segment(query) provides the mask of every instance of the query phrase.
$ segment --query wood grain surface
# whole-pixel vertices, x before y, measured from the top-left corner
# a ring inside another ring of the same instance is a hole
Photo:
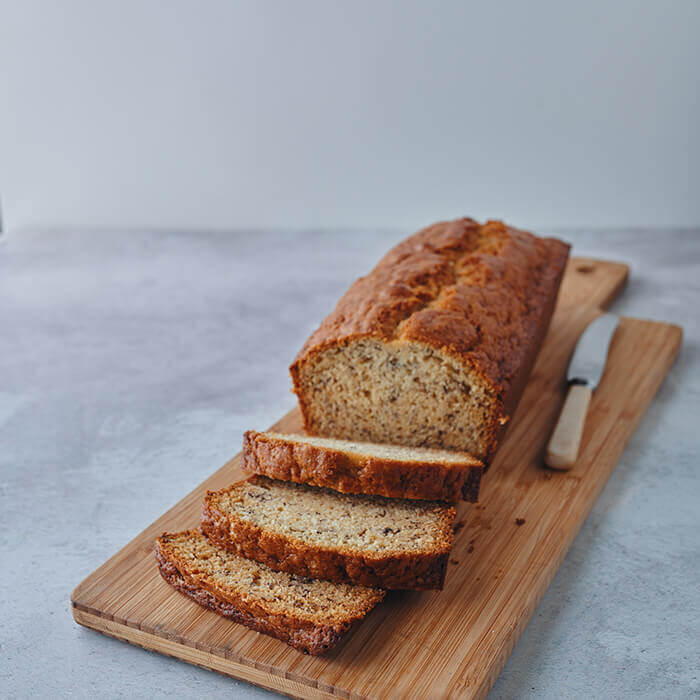
[[[104,633],[295,697],[482,697],[486,696],[678,353],[683,331],[670,324],[623,318],[613,339],[604,376],[593,396],[576,467],[565,473],[542,468],[542,453],[565,396],[565,370],[577,340],[586,325],[622,291],[628,275],[626,265],[577,258],[570,260],[554,319],[522,400],[497,457],[483,480],[480,503],[459,505],[455,543],[443,592],[392,592],[336,650],[324,657],[306,657],[283,643],[221,618],[174,591],[159,576],[152,551],[154,538],[161,533],[197,526],[205,489],[220,489],[242,476],[239,456],[235,457],[82,582],[71,595],[75,621]],[[296,408],[273,426],[278,431],[300,432],[302,426]]]

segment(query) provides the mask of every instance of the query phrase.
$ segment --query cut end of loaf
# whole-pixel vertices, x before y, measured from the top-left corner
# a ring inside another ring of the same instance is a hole
[[[291,370],[307,430],[313,434],[345,439],[425,447],[440,447],[468,452],[480,459],[489,459],[499,426],[494,425],[494,416],[500,415],[500,403],[493,389],[477,372],[470,370],[447,353],[421,343],[400,341],[387,343],[368,337],[321,349],[293,365]]]

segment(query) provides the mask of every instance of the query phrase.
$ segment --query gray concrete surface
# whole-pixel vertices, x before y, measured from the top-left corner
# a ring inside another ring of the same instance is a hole
[[[269,693],[240,682],[107,638],[73,623],[68,596],[77,583],[237,451],[245,428],[265,428],[293,405],[286,368],[296,350],[353,279],[366,271],[403,232],[247,232],[236,234],[63,233],[24,234],[5,241],[0,248],[0,694],[5,697],[209,697],[263,697]],[[630,286],[615,310],[625,314],[673,321],[685,326],[685,342],[679,358],[494,687],[493,698],[687,697],[700,694],[700,543],[698,458],[700,393],[700,231],[575,231],[557,231],[573,243],[575,253],[628,261],[632,268]]]

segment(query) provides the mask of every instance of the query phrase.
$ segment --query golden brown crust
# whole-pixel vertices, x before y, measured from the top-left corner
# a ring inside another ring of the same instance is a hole
[[[385,497],[456,502],[462,500],[476,502],[481,478],[484,468],[479,461],[466,455],[463,463],[403,461],[355,454],[299,442],[289,442],[254,431],[246,431],[243,442],[242,465],[245,471],[287,481],[329,488],[343,493],[380,495]]]
[[[468,218],[431,225],[404,241],[387,253],[370,274],[356,281],[305,344],[290,368],[306,430],[315,433],[300,373],[302,367],[313,360],[314,355],[332,346],[339,346],[360,338],[369,337],[388,342],[418,342],[454,356],[482,377],[493,390],[497,400],[492,419],[486,429],[488,446],[483,457],[487,465],[492,460],[506,426],[516,407],[548,327],[570,247],[559,240],[540,238],[493,220],[482,225]]]
[[[203,580],[187,570],[187,565],[179,560],[167,546],[169,535],[165,532],[155,543],[154,551],[161,575],[169,584],[201,605],[219,614],[254,630],[277,638],[306,654],[321,655],[337,645],[354,624],[364,617],[368,610],[353,618],[333,625],[318,625],[297,617],[291,612],[286,615],[274,614],[261,608],[251,609],[251,605],[242,599],[232,601],[223,596],[221,592],[209,589]],[[378,591],[378,601],[384,595]]]
[[[452,525],[455,514],[454,508],[446,509],[442,525],[443,539],[431,552],[399,553],[384,556],[368,551],[355,551],[344,548],[324,548],[298,540],[292,540],[248,521],[223,513],[217,506],[218,492],[208,491],[204,501],[201,524],[202,530],[214,545],[266,565],[272,569],[305,577],[386,589],[408,589],[413,590],[442,589],[449,555],[453,541]]]

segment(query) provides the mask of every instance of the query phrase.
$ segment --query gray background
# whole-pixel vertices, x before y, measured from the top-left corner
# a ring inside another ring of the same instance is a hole
[[[619,0],[496,2],[354,0],[350,2],[306,1],[186,1],[0,0],[0,191],[7,229],[16,230],[53,226],[221,229],[244,227],[374,226],[415,229],[436,219],[463,215],[504,218],[526,227],[573,225],[697,225],[700,220],[700,3],[696,0]]]
[[[286,367],[305,339],[353,279],[371,268],[378,256],[409,231],[378,233],[357,230],[346,233],[165,234],[137,232],[121,236],[74,232],[12,235],[0,249],[0,672],[0,694],[8,697],[151,698],[196,697],[260,697],[262,690],[105,637],[73,623],[68,598],[75,585],[240,449],[242,432],[249,428],[264,429],[294,405]],[[700,695],[700,571],[698,439],[697,419],[700,412],[700,231],[556,231],[574,244],[574,253],[626,260],[633,270],[629,287],[615,309],[624,314],[674,321],[686,328],[682,351],[496,684],[493,698],[683,698]]]

